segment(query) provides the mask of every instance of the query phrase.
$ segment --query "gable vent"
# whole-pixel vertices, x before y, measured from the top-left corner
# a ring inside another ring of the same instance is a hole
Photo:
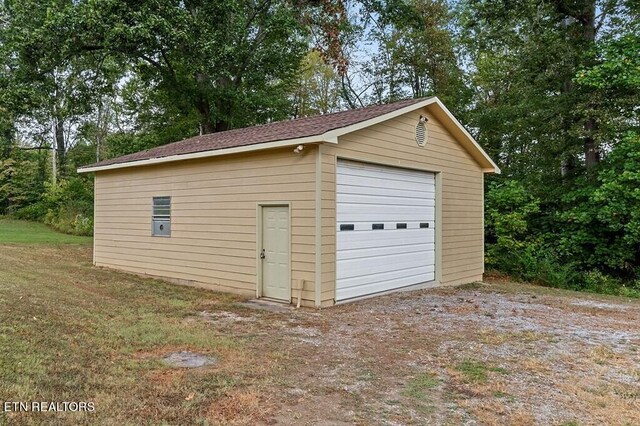
[[[416,141],[419,147],[424,147],[426,143],[426,127],[424,122],[420,121],[416,126]]]

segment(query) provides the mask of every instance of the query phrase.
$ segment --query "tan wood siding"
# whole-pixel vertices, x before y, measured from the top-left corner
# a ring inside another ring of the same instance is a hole
[[[483,172],[481,167],[429,111],[427,107],[340,137],[337,145],[328,145],[322,152],[323,189],[322,218],[323,245],[322,260],[322,293],[323,303],[329,303],[335,298],[335,240],[336,236],[335,217],[335,171],[338,157],[400,167],[404,167],[440,173],[442,184],[441,198],[436,201],[442,204],[442,217],[441,222],[442,244],[438,249],[442,251],[441,284],[445,285],[476,281],[481,278],[484,271],[483,250]],[[422,113],[429,118],[427,125],[428,133],[426,147],[420,148],[415,141],[415,127]]]
[[[314,306],[315,250],[315,149],[311,147],[298,156],[288,148],[158,165],[97,172],[95,206],[95,265],[116,268],[136,273],[168,278],[177,282],[252,296],[256,295],[257,265],[256,258],[257,206],[258,202],[286,202],[291,204],[291,259],[292,297],[297,299],[297,280],[305,280],[302,296],[304,305]],[[151,208],[153,196],[171,196],[171,237],[151,237]]]

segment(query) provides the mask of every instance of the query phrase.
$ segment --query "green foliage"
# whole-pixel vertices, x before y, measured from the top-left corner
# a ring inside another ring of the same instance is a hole
[[[280,1],[264,3],[240,0],[230,0],[211,2],[177,2],[173,0],[126,2],[117,1],[79,2],[73,9],[73,16],[65,16],[73,25],[53,25],[49,28],[55,36],[64,40],[65,47],[74,58],[95,51],[126,60],[133,64],[137,78],[147,86],[161,109],[176,109],[186,117],[196,111],[205,133],[240,127],[286,117],[290,103],[288,96],[290,86],[295,79],[300,61],[307,50],[304,29],[296,18],[300,12],[289,3]]]
[[[452,28],[452,15],[447,3],[440,0],[385,0],[381,1],[364,1],[365,9],[374,21],[370,35],[370,39],[379,45],[379,52],[372,57],[365,68],[372,79],[373,92],[371,96],[375,102],[389,102],[410,96],[416,98],[437,95],[460,117],[466,109],[471,99],[471,92],[465,81],[456,50]]]
[[[561,198],[565,209],[557,211],[554,217],[560,238],[555,241],[559,251],[565,258],[576,258],[584,269],[596,268],[622,276],[633,278],[637,277],[640,271],[640,135],[630,132],[612,151],[601,165],[594,180],[584,178],[577,181],[574,188]]]
[[[489,184],[486,200],[487,250],[486,265],[517,278],[550,286],[623,295],[638,295],[638,281],[640,270],[640,139],[636,133],[629,133],[608,155],[599,167],[595,177],[582,177],[563,189],[563,193],[554,204],[543,204],[515,180]]]
[[[515,273],[513,266],[507,266],[507,262],[514,262],[512,256],[520,251],[523,255],[539,244],[529,231],[529,222],[534,214],[538,213],[540,208],[540,200],[534,197],[518,182],[513,179],[501,182],[495,181],[490,183],[485,202],[485,215],[486,239],[488,246],[486,257],[486,261],[489,267],[497,268],[509,273]]]
[[[31,206],[40,201],[44,192],[44,181],[46,177],[46,154],[35,151],[25,151],[14,149],[11,157],[4,159],[0,159],[0,214],[17,214],[25,218],[33,219],[36,212]]]
[[[485,261],[488,268],[498,270],[515,278],[555,287],[565,287],[576,280],[577,275],[572,264],[560,264],[552,250],[545,246],[539,234],[532,231],[532,224],[539,215],[540,211],[540,200],[532,195],[522,184],[514,180],[507,180],[502,182],[496,181],[490,183],[486,196],[485,207],[486,235],[486,254]]]
[[[486,197],[487,247],[487,265],[521,279],[552,286],[623,294],[634,287],[638,276],[640,242],[638,231],[638,156],[637,130],[640,87],[638,53],[640,47],[637,1],[616,2],[594,0],[578,3],[561,0],[546,3],[535,0],[517,0],[513,2],[478,2],[470,0],[459,3],[457,15],[462,29],[461,35],[473,65],[470,75],[476,89],[474,107],[469,116],[480,142],[494,158],[499,160],[506,182],[489,184]]]
[[[319,52],[315,51],[311,51],[306,55],[301,64],[297,85],[294,95],[295,99],[294,107],[295,111],[295,117],[306,117],[335,112],[339,109],[340,104],[339,87],[339,80],[337,72],[329,65],[324,62]]]
[[[634,33],[625,34],[621,37],[608,40],[603,43],[601,51],[597,53],[599,56],[597,64],[579,71],[575,80],[581,84],[594,88],[601,89],[615,88],[636,90],[640,85],[640,55],[638,55],[638,46],[640,46],[640,34]]]
[[[43,200],[43,204],[49,207],[46,214],[43,219],[45,223],[51,225],[54,229],[70,234],[91,236],[93,233],[93,179],[88,178],[84,177],[77,177],[69,178],[60,182],[56,185],[48,185],[47,191]]]
[[[579,290],[602,294],[618,295],[627,297],[640,298],[640,280],[637,279],[633,281],[627,280],[622,280],[603,273],[597,270],[593,270],[581,275],[581,279],[574,289]]]

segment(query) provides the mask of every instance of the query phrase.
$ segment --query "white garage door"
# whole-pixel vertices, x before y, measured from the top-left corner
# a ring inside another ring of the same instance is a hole
[[[435,175],[431,173],[343,160],[339,160],[337,172],[337,207],[336,300],[343,300],[435,280]]]

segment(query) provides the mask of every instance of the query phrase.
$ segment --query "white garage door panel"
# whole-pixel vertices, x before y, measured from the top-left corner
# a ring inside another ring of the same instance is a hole
[[[435,279],[435,274],[433,265],[428,267],[423,267],[407,269],[403,271],[397,271],[381,274],[377,274],[375,277],[367,276],[345,279],[344,284],[340,289],[340,300],[342,300],[399,288],[406,286],[406,281],[416,281],[421,282],[430,281]]]
[[[420,198],[401,196],[394,192],[394,194],[388,196],[366,195],[361,193],[355,194],[350,194],[342,193],[337,199],[338,203],[373,205],[407,205],[408,203],[414,206],[419,206],[434,207],[435,203],[433,198],[433,194],[425,193],[424,194],[423,198]]]
[[[407,190],[403,188],[401,189],[396,189],[376,188],[375,186],[369,187],[364,187],[342,184],[341,187],[341,193],[336,195],[340,198],[343,194],[352,195],[379,195],[387,197],[396,197],[419,198],[423,196],[427,196],[434,193],[434,191],[417,191]]]
[[[421,209],[421,219],[433,220],[433,215],[435,212],[435,206],[419,205],[412,205],[408,200],[405,204],[376,204],[372,203],[368,204],[360,203],[340,203],[337,209],[337,221],[352,220],[352,214],[366,214],[377,217],[381,214],[388,216],[392,220],[403,220],[395,216],[400,215],[406,218],[405,220],[416,220],[416,209]]]
[[[421,252],[414,252],[395,254],[391,254],[383,256],[377,256],[366,258],[359,258],[345,259],[341,261],[344,267],[336,272],[336,279],[356,277],[364,275],[372,275],[387,272],[390,270],[400,270],[425,265],[433,264],[435,257],[433,251],[423,251]],[[389,263],[393,264],[392,268],[389,267]]]
[[[418,194],[430,192],[428,185],[435,182],[434,180],[416,181],[405,181],[383,178],[378,179],[374,178],[359,177],[350,175],[341,175],[341,181],[340,183],[346,187],[347,193],[354,193],[348,191],[351,188],[358,187],[363,188],[384,188],[387,193],[391,190],[402,191],[401,195],[409,195],[412,191],[416,191]],[[388,195],[393,195],[392,193]]]
[[[390,181],[391,182],[403,182],[415,185],[420,182],[435,182],[435,176],[432,174],[424,174],[424,172],[414,170],[394,168],[386,166],[378,166],[370,164],[352,162],[341,169],[341,175],[345,177],[345,182],[362,182],[366,184],[369,179]],[[363,164],[362,168],[356,165],[356,164]],[[344,165],[348,162],[340,160]]]
[[[435,275],[435,176],[431,173],[339,160],[337,174],[337,206],[336,299],[341,300],[394,289],[433,280]],[[384,229],[372,229],[372,224],[384,224]],[[340,225],[353,226],[353,230],[341,230]],[[407,229],[396,229],[398,223],[406,224]],[[423,223],[428,223],[429,228],[420,228]]]
[[[354,213],[348,214],[346,217],[342,215],[339,223],[367,222],[374,223],[393,222],[394,224],[398,222],[404,223],[406,222],[415,220],[416,212],[394,213],[380,212],[376,213],[374,208],[370,212]],[[423,218],[422,222],[434,221],[435,217],[435,212],[430,212],[427,210],[420,216]],[[384,227],[388,230],[388,227]]]
[[[336,261],[343,260],[363,258],[383,257],[388,255],[417,252],[431,251],[434,250],[434,244],[424,243],[419,243],[417,244],[405,244],[392,246],[369,248],[365,248],[354,250],[342,250],[336,254]]]
[[[390,235],[384,235],[384,243],[381,242],[381,238],[378,234],[384,231],[374,231],[368,232],[371,228],[367,228],[367,232],[354,231],[338,231],[337,240],[338,249],[337,256],[342,252],[357,249],[380,248],[427,243],[434,244],[435,229],[413,229],[389,231],[385,230],[384,232]]]

